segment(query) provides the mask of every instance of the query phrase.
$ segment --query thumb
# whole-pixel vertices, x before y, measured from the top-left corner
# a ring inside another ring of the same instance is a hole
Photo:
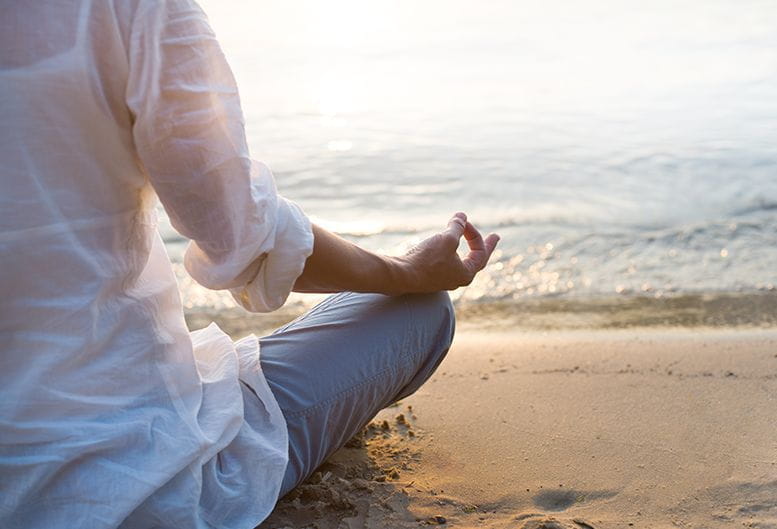
[[[461,212],[457,212],[452,216],[447,225],[446,231],[451,234],[455,236],[456,240],[460,239],[463,235],[466,227],[467,217],[465,213]]]

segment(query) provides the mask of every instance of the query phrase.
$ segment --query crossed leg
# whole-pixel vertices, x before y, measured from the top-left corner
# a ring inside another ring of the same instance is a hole
[[[340,448],[381,410],[392,403],[413,393],[431,376],[449,349],[454,333],[454,313],[447,293],[441,293],[392,297],[373,294],[343,293],[331,296],[303,316],[261,339],[261,364],[264,375],[279,404],[287,423],[289,436],[289,460],[280,495],[284,495],[310,475],[330,455]]]

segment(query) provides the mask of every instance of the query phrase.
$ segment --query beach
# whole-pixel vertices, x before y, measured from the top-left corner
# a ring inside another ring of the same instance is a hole
[[[414,395],[380,413],[364,432],[333,456],[310,480],[284,498],[262,528],[398,528],[422,526],[549,529],[777,527],[777,441],[774,411],[777,400],[777,330],[752,327],[636,327],[602,330],[489,329],[464,321],[448,356],[432,379]]]
[[[315,223],[381,255],[403,255],[419,241],[438,232],[452,213],[463,210],[482,233],[498,232],[502,238],[489,263],[468,287],[452,291],[458,330],[451,352],[434,377],[413,396],[382,412],[363,433],[335,455],[311,479],[282,500],[262,528],[381,529],[430,526],[541,529],[777,527],[777,281],[777,147],[776,3],[756,0],[737,2],[632,3],[604,0],[546,2],[449,0],[378,2],[255,2],[202,0],[238,82],[251,156],[270,164],[280,194],[298,203]],[[182,266],[186,240],[160,211],[160,230],[178,279],[189,326],[196,330],[214,321],[234,338],[268,333],[311,307],[319,299],[293,293],[282,310],[266,315],[245,314],[226,291],[212,292],[192,281]]]

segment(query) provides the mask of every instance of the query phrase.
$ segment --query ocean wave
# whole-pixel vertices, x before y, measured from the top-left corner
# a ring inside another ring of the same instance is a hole
[[[731,214],[734,217],[742,217],[763,212],[771,212],[777,210],[777,200],[762,199],[756,199],[753,203],[740,206],[734,209]]]

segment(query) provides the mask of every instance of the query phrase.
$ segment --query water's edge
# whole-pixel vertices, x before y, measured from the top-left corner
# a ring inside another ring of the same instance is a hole
[[[563,330],[593,330],[682,327],[689,328],[777,328],[777,292],[761,293],[696,293],[658,298],[645,296],[618,297],[552,298],[529,299],[521,302],[488,302],[484,303],[462,302],[455,304],[459,329],[548,331]],[[263,336],[297,317],[305,310],[296,304],[269,314],[252,314],[239,309],[209,310],[191,310],[186,312],[186,320],[190,329],[202,328],[213,321],[235,339],[251,333]]]

